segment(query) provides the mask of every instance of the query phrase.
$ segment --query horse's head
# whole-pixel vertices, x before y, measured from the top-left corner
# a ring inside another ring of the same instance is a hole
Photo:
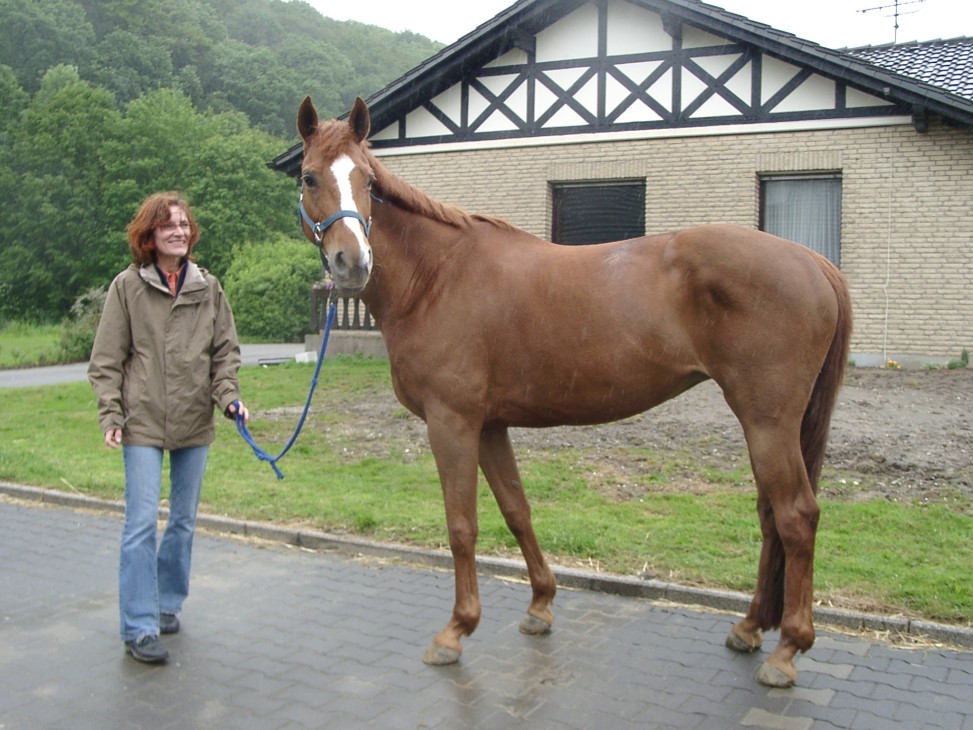
[[[310,97],[306,97],[299,110],[297,126],[304,143],[304,153],[301,173],[302,189],[300,209],[303,227],[308,238],[322,249],[336,284],[343,288],[359,292],[366,285],[372,268],[372,253],[368,238],[370,230],[371,190],[373,175],[363,149],[371,125],[368,110],[361,98],[357,99],[346,124],[335,121],[321,123]]]

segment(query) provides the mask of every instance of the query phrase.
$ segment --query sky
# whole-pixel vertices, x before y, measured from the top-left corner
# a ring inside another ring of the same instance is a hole
[[[896,40],[894,10],[895,0],[709,0],[711,4],[831,48],[886,44]],[[339,20],[354,20],[396,31],[408,30],[446,44],[450,44],[512,5],[514,0],[368,0],[305,0],[323,15]],[[897,41],[945,39],[973,35],[973,0],[899,0]]]

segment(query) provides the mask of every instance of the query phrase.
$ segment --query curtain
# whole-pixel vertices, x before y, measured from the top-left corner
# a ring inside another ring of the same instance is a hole
[[[822,177],[784,178],[765,178],[762,182],[762,229],[773,234],[802,244],[824,255],[837,265],[840,265],[841,200],[841,179],[834,176]]]

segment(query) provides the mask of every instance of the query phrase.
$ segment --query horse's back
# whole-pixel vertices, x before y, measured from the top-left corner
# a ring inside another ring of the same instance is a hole
[[[565,250],[554,245],[548,270],[536,277],[546,286],[530,288],[531,305],[543,311],[549,304],[561,312],[574,311],[576,330],[600,330],[624,352],[626,342],[642,341],[637,350],[661,352],[663,360],[701,367],[709,375],[707,364],[714,356],[727,356],[733,339],[751,349],[753,355],[771,357],[782,341],[800,340],[797,329],[814,330],[816,335],[833,332],[837,315],[836,292],[825,270],[833,265],[807,247],[753,229],[723,224],[710,224],[642,238]]]

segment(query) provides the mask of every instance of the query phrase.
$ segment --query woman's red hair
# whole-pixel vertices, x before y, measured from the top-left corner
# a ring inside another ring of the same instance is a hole
[[[146,198],[127,227],[128,242],[136,265],[145,266],[155,261],[155,247],[153,236],[155,230],[169,223],[171,219],[171,206],[178,206],[186,215],[190,224],[188,254],[191,258],[192,249],[199,238],[199,232],[195,219],[185,198],[178,192],[171,191],[157,193]]]

